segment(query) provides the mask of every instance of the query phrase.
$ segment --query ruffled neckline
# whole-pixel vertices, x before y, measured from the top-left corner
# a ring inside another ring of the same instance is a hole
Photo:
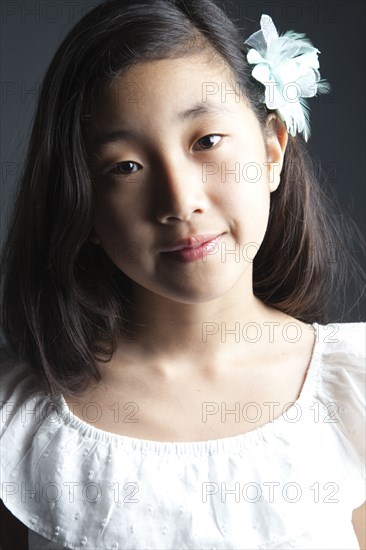
[[[248,544],[270,548],[279,546],[278,531],[272,528],[275,518],[283,525],[283,501],[276,498],[269,506],[265,499],[254,505],[243,500],[243,510],[231,496],[225,505],[220,497],[208,505],[202,501],[202,482],[227,483],[229,488],[248,481],[264,486],[270,479],[283,486],[292,479],[311,485],[315,479],[324,484],[331,479],[345,490],[342,503],[342,517],[346,517],[343,502],[352,510],[363,504],[364,458],[361,433],[364,428],[364,398],[365,324],[341,324],[337,338],[331,341],[324,325],[313,324],[315,339],[312,355],[298,398],[281,416],[244,434],[207,441],[167,442],[148,440],[106,432],[85,422],[74,415],[60,396],[37,390],[37,377],[27,363],[20,364],[9,356],[2,367],[4,378],[2,387],[3,421],[1,440],[0,498],[16,518],[47,541],[33,541],[33,548],[48,545],[48,541],[73,549],[172,548],[179,544],[186,548],[207,547],[214,541],[222,541],[221,522],[235,529],[226,532],[225,544],[236,548]],[[300,547],[304,547],[302,536],[297,530],[296,514],[287,520]],[[329,423],[329,403],[337,403],[339,418]],[[322,545],[313,522],[309,522],[317,549]],[[281,547],[291,540],[281,527]],[[296,415],[295,407],[302,410],[299,420],[293,420]],[[314,509],[314,518],[321,518],[317,505]],[[260,532],[252,527],[261,522]],[[253,537],[248,543],[248,533]],[[294,508],[290,500],[289,510]]]
[[[118,434],[100,429],[86,422],[72,412],[62,394],[58,394],[57,412],[64,424],[80,433],[81,436],[97,442],[101,442],[133,451],[137,450],[142,453],[153,452],[160,454],[170,453],[177,454],[193,454],[197,455],[214,454],[218,452],[232,451],[241,447],[256,445],[264,439],[291,424],[288,420],[288,416],[298,408],[303,409],[305,404],[314,397],[320,378],[320,366],[324,343],[320,337],[320,325],[315,322],[309,325],[314,331],[314,342],[312,354],[298,398],[279,416],[268,422],[258,427],[241,434],[214,439],[194,441],[160,441],[140,438]]]

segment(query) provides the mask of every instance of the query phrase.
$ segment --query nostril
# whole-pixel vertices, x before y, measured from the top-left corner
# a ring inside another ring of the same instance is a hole
[[[186,222],[190,220],[192,215],[203,214],[208,210],[203,206],[193,208],[185,204],[180,203],[176,204],[171,204],[165,207],[165,213],[163,207],[160,208],[160,213],[157,214],[156,219],[161,223],[174,223],[182,221]]]

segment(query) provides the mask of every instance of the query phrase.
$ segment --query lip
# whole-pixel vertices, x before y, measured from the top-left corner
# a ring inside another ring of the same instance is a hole
[[[162,251],[165,256],[171,259],[182,262],[192,262],[203,258],[208,254],[213,252],[213,248],[220,243],[223,234],[214,234],[212,235],[202,235],[190,237],[189,238],[178,241],[168,249]]]
[[[177,241],[171,245],[166,247],[161,250],[161,252],[172,252],[185,249],[194,249],[199,247],[204,244],[209,242],[223,234],[215,234],[197,235],[186,238],[181,239]]]

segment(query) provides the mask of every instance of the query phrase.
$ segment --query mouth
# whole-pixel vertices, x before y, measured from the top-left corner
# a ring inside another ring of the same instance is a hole
[[[204,256],[215,254],[218,250],[218,246],[221,240],[223,233],[222,234],[204,235],[192,237],[178,241],[168,249],[163,250],[162,254],[170,259],[182,262],[191,262],[206,257]]]
[[[163,249],[162,248],[162,252],[172,252],[185,249],[194,249],[199,247],[204,244],[209,242],[223,234],[214,234],[209,234],[192,236],[187,238],[181,239]]]

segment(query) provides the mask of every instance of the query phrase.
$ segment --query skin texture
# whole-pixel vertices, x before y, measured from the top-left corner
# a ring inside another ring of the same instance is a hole
[[[277,311],[264,305],[254,297],[252,290],[252,260],[263,239],[268,221],[270,194],[279,184],[287,134],[283,126],[268,139],[266,150],[260,127],[253,113],[239,96],[219,92],[232,89],[230,75],[223,65],[209,64],[203,55],[174,60],[166,60],[139,64],[127,72],[116,88],[101,98],[88,137],[90,162],[96,186],[96,209],[92,239],[103,247],[110,258],[133,283],[133,309],[130,313],[141,343],[148,346],[158,342],[161,353],[191,355],[212,355],[213,345],[219,354],[220,336],[211,340],[210,345],[202,346],[201,328],[203,322],[270,320],[278,315]],[[188,263],[174,262],[161,252],[163,247],[181,238],[206,233],[223,235],[218,251],[207,256],[205,260]],[[226,108],[230,112],[177,121],[177,113],[190,108],[198,102]],[[122,129],[134,130],[136,138],[97,146],[98,140],[106,133]],[[203,102],[206,83],[214,83],[219,91]],[[201,138],[213,134],[223,134],[214,138],[214,147],[203,149]],[[134,102],[126,101],[126,90],[135,86]],[[132,162],[132,173],[127,175],[118,174],[126,165],[128,161]],[[133,260],[122,251],[133,248]],[[268,119],[268,129],[274,126],[274,116]],[[177,329],[181,336],[181,345],[177,346]],[[229,171],[239,167],[239,177]],[[216,169],[215,174],[206,176],[207,171]],[[245,176],[250,165],[255,167]],[[190,87],[185,86],[189,76]]]
[[[110,258],[132,281],[133,299],[129,314],[138,344],[132,342],[121,344],[111,362],[105,366],[102,387],[81,398],[74,411],[81,413],[81,404],[91,398],[107,405],[105,398],[135,401],[149,414],[141,412],[138,424],[118,426],[110,419],[98,427],[117,433],[160,440],[198,440],[242,433],[259,425],[225,426],[225,434],[217,424],[205,431],[192,431],[192,425],[198,425],[199,404],[203,399],[235,401],[238,396],[259,402],[274,399],[283,403],[297,398],[301,389],[313,348],[313,336],[306,325],[263,304],[252,293],[252,260],[263,239],[267,227],[271,192],[279,185],[287,134],[283,126],[274,127],[272,117],[267,118],[269,133],[265,142],[257,120],[242,98],[224,91],[234,89],[231,75],[221,63],[210,64],[203,54],[191,58],[142,63],[132,68],[120,79],[116,88],[100,99],[89,135],[90,162],[96,184],[96,215],[91,239],[102,246]],[[231,328],[234,324],[276,322],[281,327],[295,320],[301,330],[301,339],[294,347],[279,336],[270,345],[266,336],[254,347],[242,341],[223,346],[220,331],[203,343],[202,326],[208,321]],[[209,255],[204,262],[181,263],[172,261],[161,254],[161,248],[184,236],[223,233],[219,253]],[[218,107],[224,105],[230,112],[219,114],[208,114],[178,122],[176,114],[202,102]],[[122,128],[136,131],[134,139],[97,145],[99,137]],[[365,548],[365,506],[354,511],[353,523],[361,548]],[[259,180],[243,170],[250,163],[260,168]],[[171,418],[178,429],[173,433],[165,430],[166,418]],[[118,252],[128,246],[133,250],[133,261]],[[126,92],[131,86],[135,91],[134,102],[126,101]],[[236,255],[225,253],[238,247],[242,260],[238,261]],[[200,138],[211,134],[214,147],[207,147],[209,140]],[[205,96],[208,82],[216,92]],[[267,377],[267,391],[263,391],[262,377]],[[231,173],[238,162],[241,175]],[[282,373],[287,366],[287,380],[284,385]],[[271,376],[263,366],[272,363]],[[190,411],[185,407],[183,401],[190,402]]]
[[[205,83],[215,83],[219,90],[224,86],[232,88],[227,71],[219,66],[211,67],[203,57],[138,64],[122,79],[115,91],[100,101],[94,128],[90,133],[93,167],[97,182],[96,201],[95,236],[109,256],[127,276],[134,281],[135,301],[141,299],[156,308],[165,308],[169,300],[173,300],[177,309],[180,304],[191,304],[191,313],[205,311],[208,302],[215,300],[215,309],[229,298],[231,302],[239,296],[251,294],[251,259],[263,239],[268,220],[270,192],[277,189],[287,135],[283,129],[279,140],[273,135],[267,154],[259,125],[253,113],[239,97],[227,94],[223,101],[220,92],[208,97],[206,104],[228,109],[227,113],[201,116],[195,120],[176,121],[176,113],[202,101]],[[185,264],[170,261],[159,252],[167,244],[189,235],[225,233],[221,247],[231,251],[238,243],[246,261],[236,261],[235,256],[227,254],[224,263],[219,254],[211,254],[206,263],[196,262]],[[133,129],[138,136],[132,140],[107,144],[102,147],[93,147],[93,138],[120,128]],[[121,161],[132,161],[139,164],[130,175],[109,174],[100,176],[102,172]],[[216,132],[224,135],[215,139],[215,145],[205,149],[196,140]],[[116,247],[135,246],[134,262],[116,253]],[[134,102],[126,102],[124,92],[131,85],[138,87]],[[231,172],[239,162],[240,181]],[[264,163],[274,163],[275,175],[270,182],[271,166]],[[251,179],[245,179],[242,173],[247,171]],[[249,162],[257,167],[250,170]],[[213,175],[205,174],[216,169]],[[190,86],[185,85],[189,76]],[[257,182],[257,170],[261,176]]]
[[[252,289],[252,261],[267,229],[271,193],[278,188],[287,140],[286,129],[281,125],[276,128],[274,115],[268,117],[266,143],[256,117],[241,96],[229,92],[234,89],[231,76],[224,64],[201,55],[139,64],[127,71],[114,88],[106,92],[99,100],[88,135],[87,146],[95,185],[96,207],[92,240],[102,246],[109,257],[132,282],[132,303],[129,313],[136,343],[121,343],[112,361],[105,367],[103,385],[92,394],[101,403],[106,395],[123,401],[129,393],[140,406],[139,424],[128,428],[141,437],[206,439],[208,427],[199,420],[202,400],[237,400],[279,401],[284,404],[298,397],[312,352],[314,336],[308,326],[264,304],[254,296]],[[222,240],[215,252],[198,261],[187,263],[174,261],[161,251],[179,239],[198,234],[222,234]],[[246,339],[230,339],[223,345],[224,331],[238,324],[242,328],[249,323],[257,323],[265,333],[256,345]],[[302,335],[296,347],[281,334],[270,343],[270,334],[262,323],[275,322],[281,329],[287,322],[295,322]],[[264,414],[258,424],[224,427],[219,423],[211,426],[211,437],[246,431],[270,420]],[[179,120],[178,114],[198,104],[225,111]],[[134,136],[107,143],[104,136],[121,131],[134,132]],[[221,329],[205,339],[202,332],[208,323]],[[175,418],[175,432],[168,431],[166,417]],[[134,101],[126,101],[126,90],[135,89]],[[121,251],[133,247],[133,261]],[[205,96],[208,83],[215,93]],[[103,427],[116,429],[111,419]],[[286,382],[283,376],[285,364],[289,367]],[[263,389],[263,379],[269,375],[268,384]],[[232,173],[236,165],[239,173]]]
[[[366,550],[366,501],[363,505],[353,511],[352,520],[354,528],[361,550]]]

